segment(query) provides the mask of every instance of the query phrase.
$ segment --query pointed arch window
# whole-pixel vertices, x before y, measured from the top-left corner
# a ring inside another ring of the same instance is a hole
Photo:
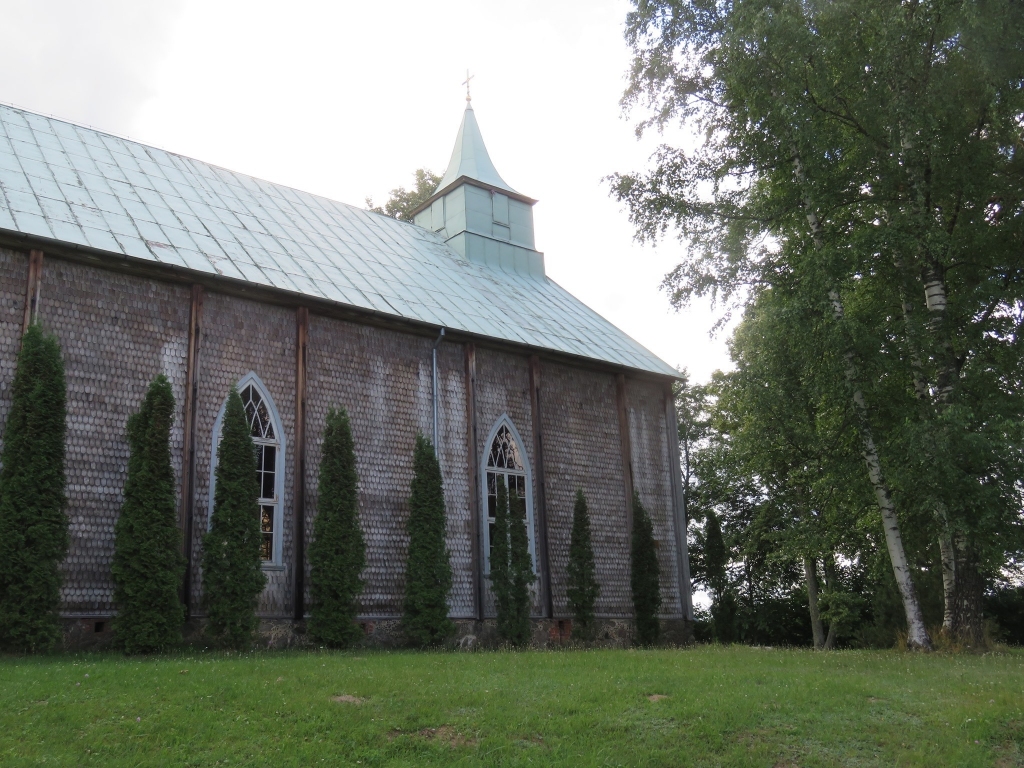
[[[259,490],[258,504],[259,523],[261,534],[261,558],[265,566],[282,565],[282,530],[283,518],[282,505],[284,470],[284,443],[280,418],[272,399],[261,381],[254,373],[249,373],[236,386],[243,405],[256,451],[256,477]],[[215,423],[213,453],[211,459],[209,519],[212,520],[217,449],[220,439],[223,416],[226,405],[226,400]]]
[[[515,493],[525,500],[530,553],[536,571],[536,556],[534,538],[532,490],[532,476],[521,438],[512,423],[507,416],[503,416],[492,430],[487,445],[483,490],[485,518],[484,523],[485,538],[484,547],[485,572],[489,572],[497,502],[498,483],[502,483],[510,494]]]

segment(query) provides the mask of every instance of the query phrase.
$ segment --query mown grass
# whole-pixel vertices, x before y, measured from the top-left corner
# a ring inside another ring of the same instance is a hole
[[[271,652],[242,655],[208,653],[140,659],[101,655],[0,659],[0,765],[205,766],[427,765],[692,766],[1024,766],[1024,653],[954,656],[858,651],[823,654],[797,650],[697,647],[683,650],[466,653]],[[360,698],[361,703],[332,700],[340,696]]]

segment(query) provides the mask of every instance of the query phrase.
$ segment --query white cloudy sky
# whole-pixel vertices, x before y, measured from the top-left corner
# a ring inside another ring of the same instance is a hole
[[[0,101],[84,123],[236,170],[358,205],[369,195],[382,202],[391,188],[409,183],[413,169],[424,166],[444,172],[465,103],[462,82],[467,66],[474,73],[473,104],[493,161],[509,185],[540,201],[535,210],[538,249],[544,251],[549,275],[671,364],[686,366],[698,382],[728,363],[723,335],[708,337],[715,315],[705,306],[674,314],[658,283],[681,257],[682,245],[671,241],[654,248],[637,246],[627,219],[601,179],[610,173],[642,168],[660,139],[655,136],[638,143],[618,104],[629,57],[621,34],[627,0],[441,0],[380,3],[315,0],[0,0]]]

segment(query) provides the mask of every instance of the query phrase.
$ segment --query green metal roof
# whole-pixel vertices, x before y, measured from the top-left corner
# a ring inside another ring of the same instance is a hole
[[[396,317],[669,376],[677,375],[675,370],[545,276],[505,264],[484,264],[468,261],[428,230],[351,206],[59,120],[0,105],[0,230],[88,247],[122,257],[172,265],[204,274],[217,275]],[[480,136],[470,109],[461,136]],[[476,155],[478,173],[492,167],[485,153]]]

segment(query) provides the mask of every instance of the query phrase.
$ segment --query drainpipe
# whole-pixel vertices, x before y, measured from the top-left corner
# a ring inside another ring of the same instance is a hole
[[[433,345],[432,352],[432,405],[433,427],[433,444],[435,449],[435,453],[439,461],[440,453],[438,442],[438,378],[437,351],[438,347],[445,335],[445,328],[441,326],[439,335]]]

